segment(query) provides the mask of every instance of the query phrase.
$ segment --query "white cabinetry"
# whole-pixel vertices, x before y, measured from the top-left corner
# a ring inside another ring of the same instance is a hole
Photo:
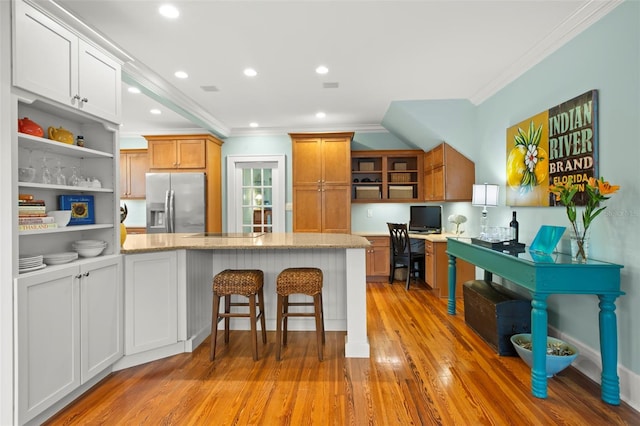
[[[123,351],[123,334],[122,313],[123,307],[121,259],[120,255],[101,258],[79,264],[62,265],[50,267],[47,272],[34,272],[16,279],[17,347],[17,407],[18,423],[22,424],[33,418],[122,357]]]
[[[132,355],[174,344],[178,342],[178,333],[179,325],[178,316],[179,290],[177,256],[175,251],[125,255],[125,355]]]
[[[115,123],[121,122],[121,63],[84,40],[64,26],[22,1],[15,1],[14,26],[13,85],[71,107],[80,109],[88,113]]]

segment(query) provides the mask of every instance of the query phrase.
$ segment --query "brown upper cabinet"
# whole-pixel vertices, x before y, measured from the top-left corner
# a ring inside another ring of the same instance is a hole
[[[424,151],[418,150],[371,150],[367,151],[351,151],[352,201],[368,203],[375,202],[412,202],[421,201],[423,196],[423,161]]]
[[[146,196],[146,174],[149,170],[148,154],[146,149],[129,149],[129,150],[120,150],[120,199],[144,199]]]
[[[475,182],[475,166],[474,162],[470,160],[446,143],[442,143],[428,152],[424,153],[424,201],[471,201],[472,197],[472,187]]]
[[[343,133],[311,134],[290,134],[292,141],[293,213],[293,232],[350,233],[351,201],[350,145],[353,133]]]
[[[151,169],[202,169],[206,167],[206,138],[201,138],[196,135],[190,136],[164,135],[162,136],[144,136],[148,141],[149,164]]]

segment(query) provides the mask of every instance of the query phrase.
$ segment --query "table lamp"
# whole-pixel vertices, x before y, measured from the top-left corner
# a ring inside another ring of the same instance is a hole
[[[473,184],[472,203],[473,206],[482,206],[483,208],[481,222],[481,231],[480,238],[484,240],[487,236],[488,216],[487,207],[496,207],[498,203],[499,186],[496,184],[489,184],[486,183],[482,184]]]

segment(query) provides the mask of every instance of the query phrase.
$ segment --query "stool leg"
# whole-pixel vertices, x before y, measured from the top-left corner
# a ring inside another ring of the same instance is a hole
[[[257,339],[257,332],[256,303],[256,294],[252,294],[249,296],[249,307],[250,315],[249,315],[251,323],[251,336],[253,348],[253,358],[256,362],[258,358]]]
[[[281,295],[277,295],[277,313],[276,336],[276,360],[280,361],[282,341],[282,332],[283,310],[283,301],[284,297]]]
[[[230,318],[231,317],[227,316],[224,318],[225,330],[225,343],[227,344],[229,343],[230,323]],[[230,313],[231,301],[231,295],[226,295],[225,297],[224,295],[225,303],[225,313],[228,314]]]
[[[263,288],[260,288],[259,292],[258,293],[258,304],[260,312],[259,315],[260,315],[262,335],[262,340],[263,344],[267,344],[266,324],[264,312],[264,295]]]
[[[320,305],[321,318],[322,332],[322,342],[324,345],[325,341],[325,333],[324,320],[323,303],[323,299],[322,292],[319,293]]]
[[[321,295],[317,294],[313,296],[314,302],[314,311],[316,330],[317,344],[318,358],[321,362],[323,359],[323,340],[324,335],[322,322],[322,312]]]
[[[220,300],[220,296],[214,294],[213,299],[211,330],[210,360],[211,361],[215,360],[215,356],[217,337],[217,329],[219,308]]]
[[[283,338],[282,342],[283,346],[287,346],[288,326],[288,308],[289,296],[287,295],[288,296],[283,296],[283,310],[282,308],[283,316]]]

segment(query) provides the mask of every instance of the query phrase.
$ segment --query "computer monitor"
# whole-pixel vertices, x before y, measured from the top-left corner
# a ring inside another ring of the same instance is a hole
[[[438,205],[439,206],[410,206],[410,212],[409,231],[422,232],[441,233],[442,229],[442,206]]]

